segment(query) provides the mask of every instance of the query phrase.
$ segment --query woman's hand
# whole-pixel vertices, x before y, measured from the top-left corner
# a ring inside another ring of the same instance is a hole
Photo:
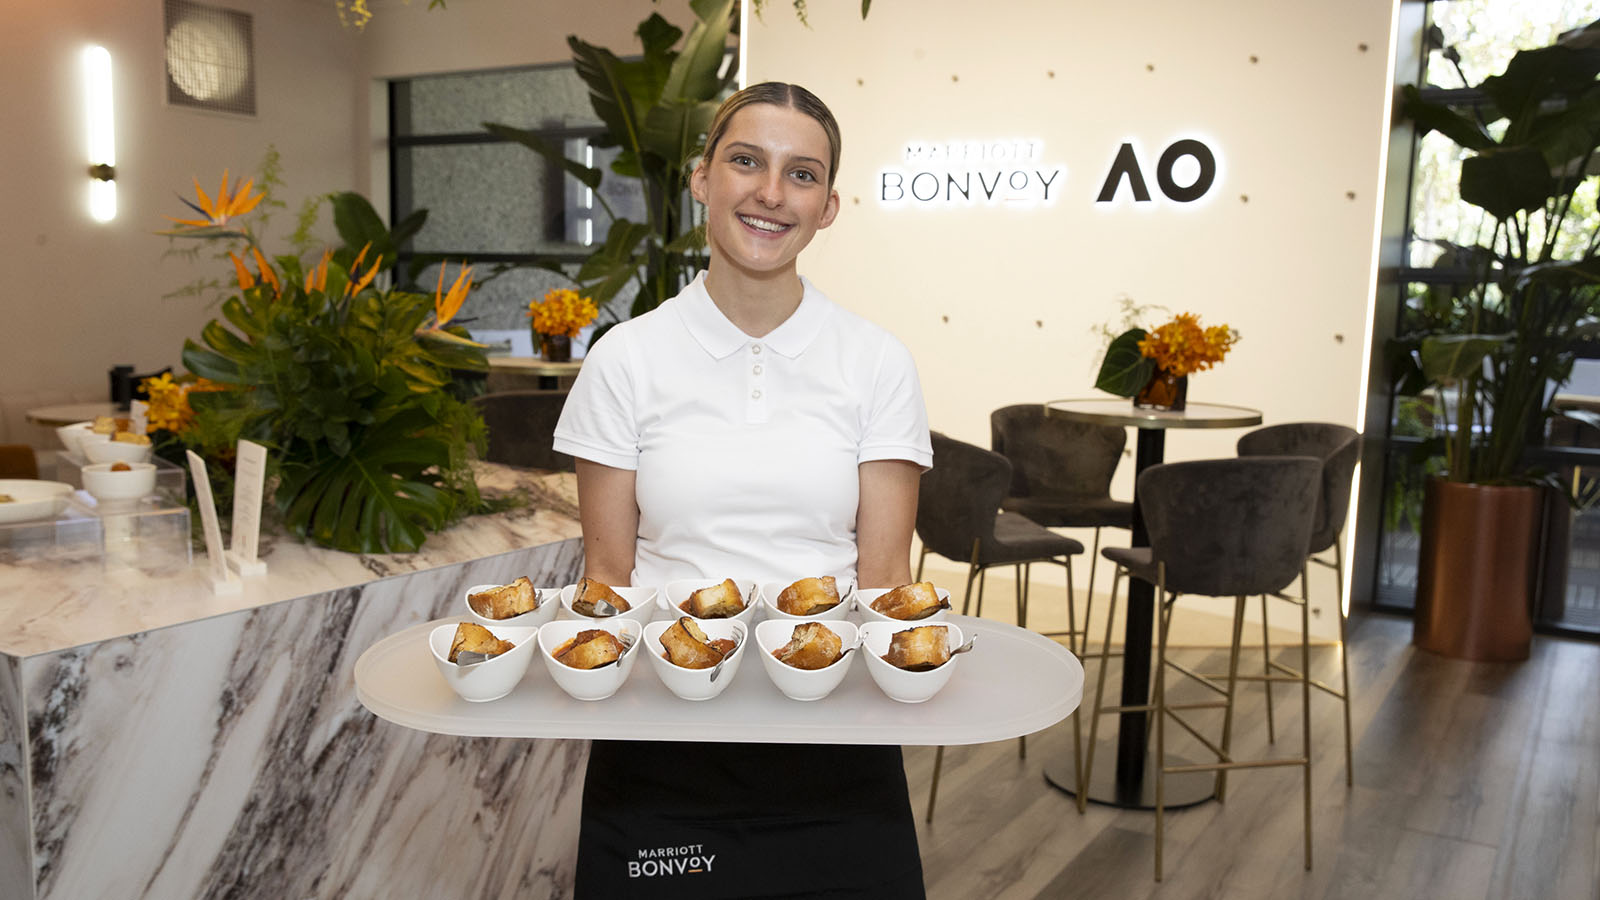
[[[878,460],[861,463],[859,467],[859,499],[857,521],[857,583],[862,587],[894,587],[911,582],[910,549],[915,524],[921,469],[916,463],[903,460]]]
[[[585,553],[584,575],[611,586],[626,586],[630,584],[635,559],[639,514],[635,492],[635,472],[578,458],[574,461],[578,487],[580,517]]]

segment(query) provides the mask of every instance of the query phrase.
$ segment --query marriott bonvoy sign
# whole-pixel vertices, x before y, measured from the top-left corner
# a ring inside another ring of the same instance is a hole
[[[1053,205],[1070,190],[1067,167],[1047,157],[1041,140],[1004,138],[987,140],[909,141],[904,145],[901,163],[878,171],[878,202],[885,207],[926,209],[989,206],[1028,208]],[[1093,201],[1097,204],[1152,203],[1157,194],[1174,203],[1187,204],[1205,197],[1218,182],[1218,157],[1209,145],[1199,139],[1186,137],[1173,140],[1156,156],[1141,152],[1134,141],[1123,142],[1110,161]]]

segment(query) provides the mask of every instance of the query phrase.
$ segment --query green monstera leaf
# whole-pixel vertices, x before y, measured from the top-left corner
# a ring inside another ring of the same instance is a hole
[[[1096,388],[1118,396],[1133,398],[1148,383],[1156,368],[1154,360],[1144,356],[1139,349],[1139,342],[1148,337],[1145,329],[1133,328],[1116,337],[1109,346],[1096,380]]]

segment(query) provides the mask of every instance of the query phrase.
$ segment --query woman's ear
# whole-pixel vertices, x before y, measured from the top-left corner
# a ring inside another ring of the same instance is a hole
[[[695,200],[704,205],[707,201],[707,183],[706,161],[703,156],[691,174],[690,183],[691,193]]]
[[[839,210],[840,204],[840,198],[837,190],[830,190],[828,199],[819,222],[818,227],[820,229],[829,227],[834,220]]]

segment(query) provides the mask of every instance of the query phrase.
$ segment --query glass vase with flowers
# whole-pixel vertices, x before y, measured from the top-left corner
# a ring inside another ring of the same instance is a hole
[[[543,358],[553,362],[565,362],[571,360],[571,340],[577,337],[583,328],[593,323],[598,315],[598,308],[591,298],[580,296],[575,290],[559,288],[547,292],[543,298],[530,301],[528,315],[533,336]]]
[[[1138,327],[1130,328],[1114,338],[1108,348],[1096,382],[1096,388],[1120,396],[1133,398],[1136,408],[1181,411],[1186,404],[1187,376],[1193,372],[1204,371],[1222,360],[1240,337],[1238,331],[1226,325],[1202,326],[1198,315],[1185,312],[1151,330]]]

